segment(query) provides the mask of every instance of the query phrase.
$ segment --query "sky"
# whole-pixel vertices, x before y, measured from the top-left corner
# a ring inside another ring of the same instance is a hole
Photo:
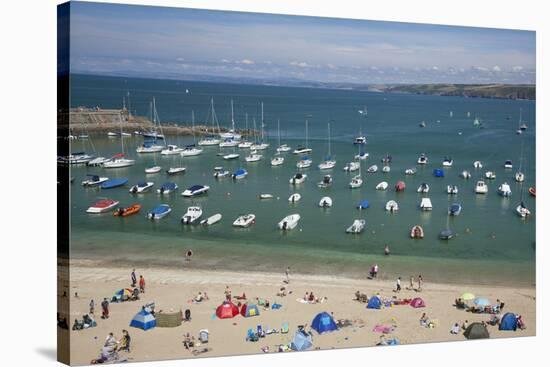
[[[183,79],[191,77],[256,79],[266,81],[312,81],[316,82],[373,84],[380,83],[535,83],[536,51],[535,31],[527,31],[420,24],[249,13],[130,5],[71,2],[71,72],[116,75]]]

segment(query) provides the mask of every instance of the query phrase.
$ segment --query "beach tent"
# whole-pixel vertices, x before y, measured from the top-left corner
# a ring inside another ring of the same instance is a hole
[[[465,329],[464,336],[468,339],[479,339],[490,338],[489,333],[486,327],[482,324],[478,322],[473,322],[475,323],[470,324],[466,330]]]
[[[295,335],[291,343],[291,349],[297,351],[301,351],[306,350],[312,347],[313,346],[312,337],[311,335],[306,333],[299,330],[297,331],[296,331]]]
[[[500,322],[499,329],[499,330],[512,331],[516,331],[517,327],[517,319],[515,314],[511,313],[506,313],[502,318]]]
[[[134,327],[139,328],[143,330],[148,330],[156,327],[156,320],[154,316],[149,312],[148,313],[146,310],[142,310],[136,314],[132,320],[130,324],[131,327]]]
[[[310,326],[320,334],[333,331],[338,329],[338,328],[332,316],[326,312],[322,312],[318,314],[317,313]]]
[[[242,305],[241,310],[241,312],[240,312],[243,317],[246,317],[259,316],[260,313],[258,308],[255,304],[251,304],[245,303],[247,304]]]
[[[488,306],[490,305],[490,301],[488,299],[480,297],[476,297],[473,302],[477,306],[483,307]]]
[[[371,309],[380,309],[381,307],[381,301],[379,297],[375,296],[373,296],[369,301],[366,307],[366,308]]]
[[[433,172],[434,176],[437,177],[444,177],[444,171],[441,169],[434,169]]]
[[[216,316],[221,319],[232,318],[239,314],[239,311],[238,307],[231,302],[226,301],[216,309]]]
[[[460,298],[465,301],[469,301],[475,299],[475,295],[469,292],[465,292],[467,293],[463,293]]]
[[[411,306],[414,308],[419,308],[427,306],[425,304],[425,303],[422,298],[416,297],[418,298],[414,298],[410,303],[410,307]]]

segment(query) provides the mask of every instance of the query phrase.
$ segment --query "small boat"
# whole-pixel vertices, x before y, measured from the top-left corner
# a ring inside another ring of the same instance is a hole
[[[132,135],[131,133],[123,132],[121,132],[120,135],[122,137],[131,137]]]
[[[387,182],[384,181],[380,182],[380,183],[376,185],[376,190],[383,190],[381,191],[387,190],[388,186],[389,186]]]
[[[428,157],[423,153],[422,153],[417,160],[417,164],[422,165],[424,165],[428,163]]]
[[[278,166],[283,164],[285,159],[281,156],[279,155],[275,155],[271,160],[271,165],[274,166]]]
[[[465,179],[467,179],[471,178],[471,173],[469,171],[466,170],[462,171],[462,172],[460,176]]]
[[[255,223],[255,215],[253,214],[247,214],[239,216],[233,223],[233,226],[245,228],[250,226]]]
[[[210,188],[209,186],[205,185],[193,185],[180,194],[185,197],[192,197],[201,195],[207,193],[207,192]]]
[[[307,177],[307,174],[297,173],[292,177],[290,178],[289,182],[294,185],[303,183]]]
[[[331,156],[327,156],[324,161],[319,164],[318,167],[321,170],[325,170],[334,168],[336,164],[336,161],[333,160],[329,157]]]
[[[250,163],[259,161],[264,157],[260,154],[258,154],[256,150],[254,150],[249,153],[251,154],[245,157],[245,161]]]
[[[428,193],[430,189],[429,185],[427,183],[423,183],[417,188],[417,192],[420,193]]]
[[[100,187],[103,189],[109,189],[114,188],[125,185],[128,181],[128,179],[126,178],[116,178],[114,179],[110,179],[100,184]]]
[[[422,128],[426,127],[426,123],[427,122],[423,121],[418,125]]]
[[[276,151],[280,153],[287,152],[288,152],[292,149],[291,148],[290,146],[286,144],[283,144],[278,147],[277,147]]]
[[[513,167],[512,161],[510,160],[506,160],[504,164],[504,168],[507,169],[512,169]]]
[[[266,150],[269,146],[269,144],[267,143],[258,143],[256,144],[252,144],[250,148],[250,149],[255,150]]]
[[[392,157],[391,155],[387,155],[381,159],[381,162],[386,165],[391,163],[393,158]]]
[[[505,182],[499,186],[498,191],[499,194],[504,197],[509,197],[512,195],[512,191],[511,190],[510,185]]]
[[[343,169],[348,172],[352,172],[356,171],[360,169],[360,165],[359,162],[351,162],[347,164]]]
[[[399,210],[399,207],[397,202],[393,200],[391,200],[387,202],[385,208],[386,211],[394,212]]]
[[[527,207],[525,205],[523,201],[516,207],[516,212],[520,217],[525,218],[530,215],[531,215],[531,213]]]
[[[109,161],[109,159],[104,157],[96,157],[87,162],[87,166],[100,166]]]
[[[109,132],[108,131],[107,136],[111,138],[117,137],[120,135],[117,133],[113,132]]]
[[[154,182],[147,182],[143,181],[139,182],[130,188],[129,192],[134,194],[141,193],[148,191],[150,188],[154,186]]]
[[[457,203],[453,203],[449,208],[448,213],[449,215],[454,216],[458,216],[460,213],[462,209],[462,208],[461,204]]]
[[[245,178],[248,174],[248,172],[244,169],[240,168],[242,169],[239,169],[232,174],[232,178],[235,179],[241,179]]]
[[[230,174],[228,170],[226,170],[222,167],[215,167],[214,170],[213,177],[216,178],[222,178],[228,176]]]
[[[361,160],[365,160],[369,157],[369,153],[367,152],[360,152],[359,154],[355,155],[355,157],[353,158]]]
[[[491,171],[487,171],[485,174],[485,178],[488,179],[496,179],[496,175],[495,172]]]
[[[186,169],[185,167],[171,167],[167,170],[167,174],[169,175],[173,175],[183,173],[185,173]]]
[[[363,219],[355,219],[352,224],[351,226],[346,229],[346,233],[355,234],[360,234],[364,230],[366,223],[367,222]]]
[[[318,205],[320,206],[318,207],[327,208],[332,207],[333,202],[331,198],[327,196],[326,196],[322,198],[321,199]]]
[[[475,193],[478,194],[487,194],[488,190],[488,187],[486,183],[482,180],[481,180],[477,182],[475,188]]]
[[[187,157],[200,155],[203,151],[203,149],[197,148],[195,144],[190,144],[192,145],[186,145],[182,151],[181,150],[180,154],[182,157]]]
[[[159,166],[155,166],[147,168],[145,170],[146,175],[147,174],[152,174],[160,172],[162,168]]]
[[[219,147],[223,148],[228,147],[237,147],[239,142],[236,140],[232,138],[226,138],[221,142],[219,143]]]
[[[389,173],[391,169],[389,165],[385,165],[382,169],[382,172],[385,173]]]
[[[355,138],[353,144],[356,145],[365,145],[367,140],[368,139],[364,136],[359,136]]]
[[[453,238],[455,234],[451,230],[447,228],[448,229],[442,230],[439,234],[439,239],[442,240],[449,240]]]
[[[222,141],[218,138],[214,136],[207,136],[202,139],[198,141],[198,145],[201,146],[216,146],[220,144],[221,142]]]
[[[318,187],[323,188],[325,188],[331,186],[333,180],[331,175],[325,175],[322,180],[323,181],[318,182]]]
[[[430,211],[433,209],[431,201],[429,198],[422,198],[420,205],[419,205],[421,210],[426,211]]]
[[[450,157],[446,157],[444,158],[442,163],[443,167],[451,167],[453,164],[453,159]]]
[[[423,228],[419,225],[414,225],[416,226],[413,226],[410,232],[410,237],[414,239],[423,239],[424,237],[424,232]]]
[[[98,214],[103,213],[109,211],[119,204],[119,201],[117,201],[110,199],[103,199],[90,206],[86,211],[87,213],[94,214]]]
[[[165,182],[158,190],[157,188],[157,193],[162,195],[166,195],[171,193],[178,189],[178,188],[177,184],[170,182]]]
[[[481,169],[483,166],[481,162],[479,161],[475,161],[473,164],[474,168],[479,169]]]
[[[238,148],[243,149],[249,149],[252,145],[254,143],[244,140],[246,141],[242,141],[238,144]]]
[[[161,204],[151,210],[148,214],[148,218],[154,220],[158,220],[164,217],[170,213],[172,209],[169,205],[165,204]]]
[[[301,146],[298,146],[293,152],[293,154],[304,154],[312,152],[312,149],[310,148],[305,147]]]
[[[523,182],[525,178],[525,177],[524,173],[518,171],[515,175],[515,180],[518,182]]]
[[[127,167],[131,166],[135,164],[135,160],[125,158],[124,159],[125,155],[121,153],[114,156],[109,160],[103,163],[103,167],[106,168],[120,168]]]
[[[367,172],[370,173],[376,173],[378,171],[378,167],[377,165],[373,165],[369,167],[368,166]]]
[[[357,175],[353,177],[349,184],[349,186],[351,189],[360,188],[362,185],[363,181],[361,177],[361,175]]]
[[[528,192],[534,197],[536,197],[536,188],[534,187],[529,187]]]
[[[308,156],[304,156],[302,159],[297,162],[296,167],[301,169],[310,167],[312,165],[312,161]]]
[[[207,226],[212,225],[221,221],[222,217],[223,216],[219,213],[218,213],[200,221],[200,224],[204,226]]]
[[[202,208],[198,206],[192,206],[187,208],[186,214],[183,215],[181,219],[182,224],[192,224],[199,220],[202,215]]]
[[[458,186],[454,185],[447,185],[447,193],[450,194],[458,194]]]
[[[164,146],[155,144],[152,142],[148,142],[146,141],[140,146],[136,149],[136,152],[141,154],[148,153],[156,153],[161,152],[164,148]]]
[[[161,140],[165,138],[164,135],[155,131],[150,131],[148,132],[146,131],[137,135],[141,135],[145,138],[154,139],[159,139]]]
[[[294,203],[300,200],[301,199],[301,195],[298,193],[293,193],[288,199],[288,200],[290,203]]]
[[[444,170],[442,169],[437,168],[433,170],[433,175],[436,177],[441,178],[445,176]]]
[[[228,160],[236,159],[239,158],[240,155],[236,153],[231,153],[226,155],[225,156],[224,154],[223,159]]]
[[[181,154],[184,150],[184,149],[179,147],[176,145],[167,145],[166,148],[161,151],[161,155],[174,155]]]
[[[118,209],[114,211],[113,215],[115,216],[126,217],[135,214],[139,212],[141,208],[141,204],[134,204],[127,208],[118,208]]]
[[[278,224],[278,228],[282,230],[290,230],[294,229],[297,225],[300,219],[300,215],[298,214],[291,214],[282,219]]]
[[[91,178],[88,179],[83,181],[82,182],[82,186],[95,186],[103,183],[109,180],[109,178],[107,177],[101,177],[97,175],[86,175]]]
[[[267,194],[262,194],[258,195],[258,198],[263,200],[268,199],[272,199],[275,197],[271,194],[269,194],[265,193]]]
[[[395,186],[395,191],[397,192],[404,191],[406,187],[405,183],[402,181],[398,181]]]
[[[405,172],[406,175],[412,175],[416,174],[417,170],[414,168],[408,168],[410,169],[406,169]]]
[[[360,210],[361,210],[369,208],[370,204],[368,200],[363,200],[355,207]]]

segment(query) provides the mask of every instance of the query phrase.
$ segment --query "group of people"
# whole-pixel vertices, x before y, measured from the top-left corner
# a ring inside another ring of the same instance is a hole
[[[91,364],[102,364],[108,362],[115,361],[119,361],[119,357],[118,352],[123,351],[130,352],[131,337],[127,330],[122,330],[122,336],[118,341],[111,331],[106,338],[101,351],[100,357],[91,361]]]
[[[141,274],[139,277],[139,289],[140,293],[145,293],[145,280],[143,276]],[[137,279],[135,271],[135,269],[133,269],[131,275],[131,287],[134,288],[136,287],[137,283]]]

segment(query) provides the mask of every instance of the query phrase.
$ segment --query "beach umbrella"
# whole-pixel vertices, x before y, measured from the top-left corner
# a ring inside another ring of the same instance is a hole
[[[465,301],[469,301],[475,299],[475,295],[471,293],[467,292],[465,293],[463,293],[460,298]]]
[[[474,303],[476,306],[480,306],[485,307],[483,306],[488,306],[490,305],[490,301],[489,300],[485,298],[478,297],[474,299]]]

